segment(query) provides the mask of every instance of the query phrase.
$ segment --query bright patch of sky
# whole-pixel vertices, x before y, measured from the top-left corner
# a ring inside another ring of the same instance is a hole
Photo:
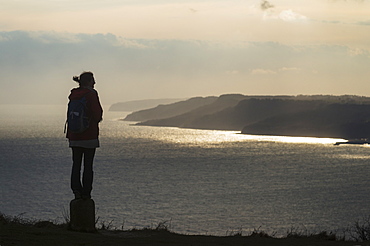
[[[138,99],[168,97],[180,98],[203,95],[217,95],[225,93],[258,94],[353,94],[370,96],[369,76],[370,56],[370,0],[201,0],[195,1],[171,0],[0,0],[0,87],[0,103],[7,103],[16,101],[12,95],[24,95],[24,102],[42,103],[48,100],[63,101],[70,87],[74,85],[70,78],[85,70],[92,70],[102,84],[97,86],[105,103]],[[53,92],[35,97],[45,87]],[[56,94],[60,99],[52,99]]]
[[[260,1],[256,0],[214,0],[210,1],[156,0],[139,0],[135,1],[123,0],[92,1],[82,0],[1,0],[0,23],[2,30],[30,30],[37,31],[41,30],[50,31],[82,33],[111,33],[121,36],[133,38],[178,39],[229,40],[250,40],[288,42],[294,41],[305,42],[343,42],[343,31],[347,40],[355,42],[359,29],[368,34],[366,23],[370,22],[370,1],[299,0],[301,1],[283,0]]]

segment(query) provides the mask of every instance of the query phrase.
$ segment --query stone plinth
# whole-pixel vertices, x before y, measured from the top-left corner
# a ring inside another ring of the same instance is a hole
[[[94,232],[96,231],[95,224],[95,204],[93,200],[91,199],[75,199],[70,202],[70,229],[76,231],[90,232]]]

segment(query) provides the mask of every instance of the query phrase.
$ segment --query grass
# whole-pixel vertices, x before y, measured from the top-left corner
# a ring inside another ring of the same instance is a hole
[[[306,238],[334,241],[355,241],[357,242],[370,241],[370,214],[369,216],[357,221],[353,222],[353,224],[344,230],[341,236],[333,232],[323,231],[316,233],[309,232],[308,230],[296,227],[292,227],[287,230],[285,236],[278,238],[295,238],[299,239]],[[17,216],[9,216],[5,215],[0,212],[0,225],[20,225],[29,227],[44,228],[63,228],[68,229],[69,219],[68,213],[65,210],[63,215],[65,222],[63,223],[58,223],[51,221],[30,220],[23,217],[24,213]],[[124,231],[123,229],[124,225],[122,225],[120,229],[113,226],[113,221],[107,222],[103,221],[99,222],[99,217],[96,221],[97,229],[98,231],[125,232],[164,232],[174,234],[178,234],[172,231],[172,221],[163,221],[149,227],[145,227],[140,229],[134,228]],[[226,237],[249,237],[272,238],[276,238],[276,233],[267,233],[259,227],[247,233],[243,234],[243,228],[233,231],[226,231]]]
[[[57,223],[54,221],[38,220],[34,220],[28,219],[23,217],[24,214],[20,214],[16,216],[7,216],[0,212],[0,225],[19,225],[33,227],[41,228],[46,227],[54,227],[67,228],[69,224],[65,223]]]
[[[366,241],[370,240],[370,214],[368,217],[364,217],[364,218],[355,222],[354,223],[351,227],[347,228],[347,229],[346,233],[349,235],[350,239],[357,241]]]

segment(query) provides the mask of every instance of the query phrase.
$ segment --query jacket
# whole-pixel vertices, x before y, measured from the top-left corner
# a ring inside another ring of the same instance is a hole
[[[78,87],[80,88],[75,88],[71,90],[71,92],[69,96],[69,100],[75,100],[80,99],[85,96],[87,101],[87,114],[90,118],[89,128],[81,133],[74,133],[70,131],[67,126],[67,132],[66,137],[71,141],[87,140],[98,139],[99,133],[99,127],[98,125],[100,121],[102,121],[103,110],[101,105],[99,99],[97,91],[91,88],[85,87]]]

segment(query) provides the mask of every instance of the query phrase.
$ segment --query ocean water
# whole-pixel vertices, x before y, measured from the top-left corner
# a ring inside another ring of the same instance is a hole
[[[131,122],[119,121],[127,114],[123,112],[109,112],[105,106],[104,120],[101,124],[101,147],[97,151],[94,166],[95,175],[92,195],[96,205],[96,212],[99,222],[125,229],[152,227],[163,221],[175,232],[191,234],[224,235],[233,231],[251,232],[256,228],[269,232],[284,233],[292,227],[311,231],[330,230],[342,230],[357,220],[370,215],[370,148],[366,146],[333,146],[337,139],[329,139],[243,135],[236,132],[184,129],[161,127],[133,126]],[[13,216],[21,215],[26,218],[63,221],[73,195],[69,187],[71,163],[71,152],[63,132],[66,106],[40,106],[0,105],[0,212]]]

